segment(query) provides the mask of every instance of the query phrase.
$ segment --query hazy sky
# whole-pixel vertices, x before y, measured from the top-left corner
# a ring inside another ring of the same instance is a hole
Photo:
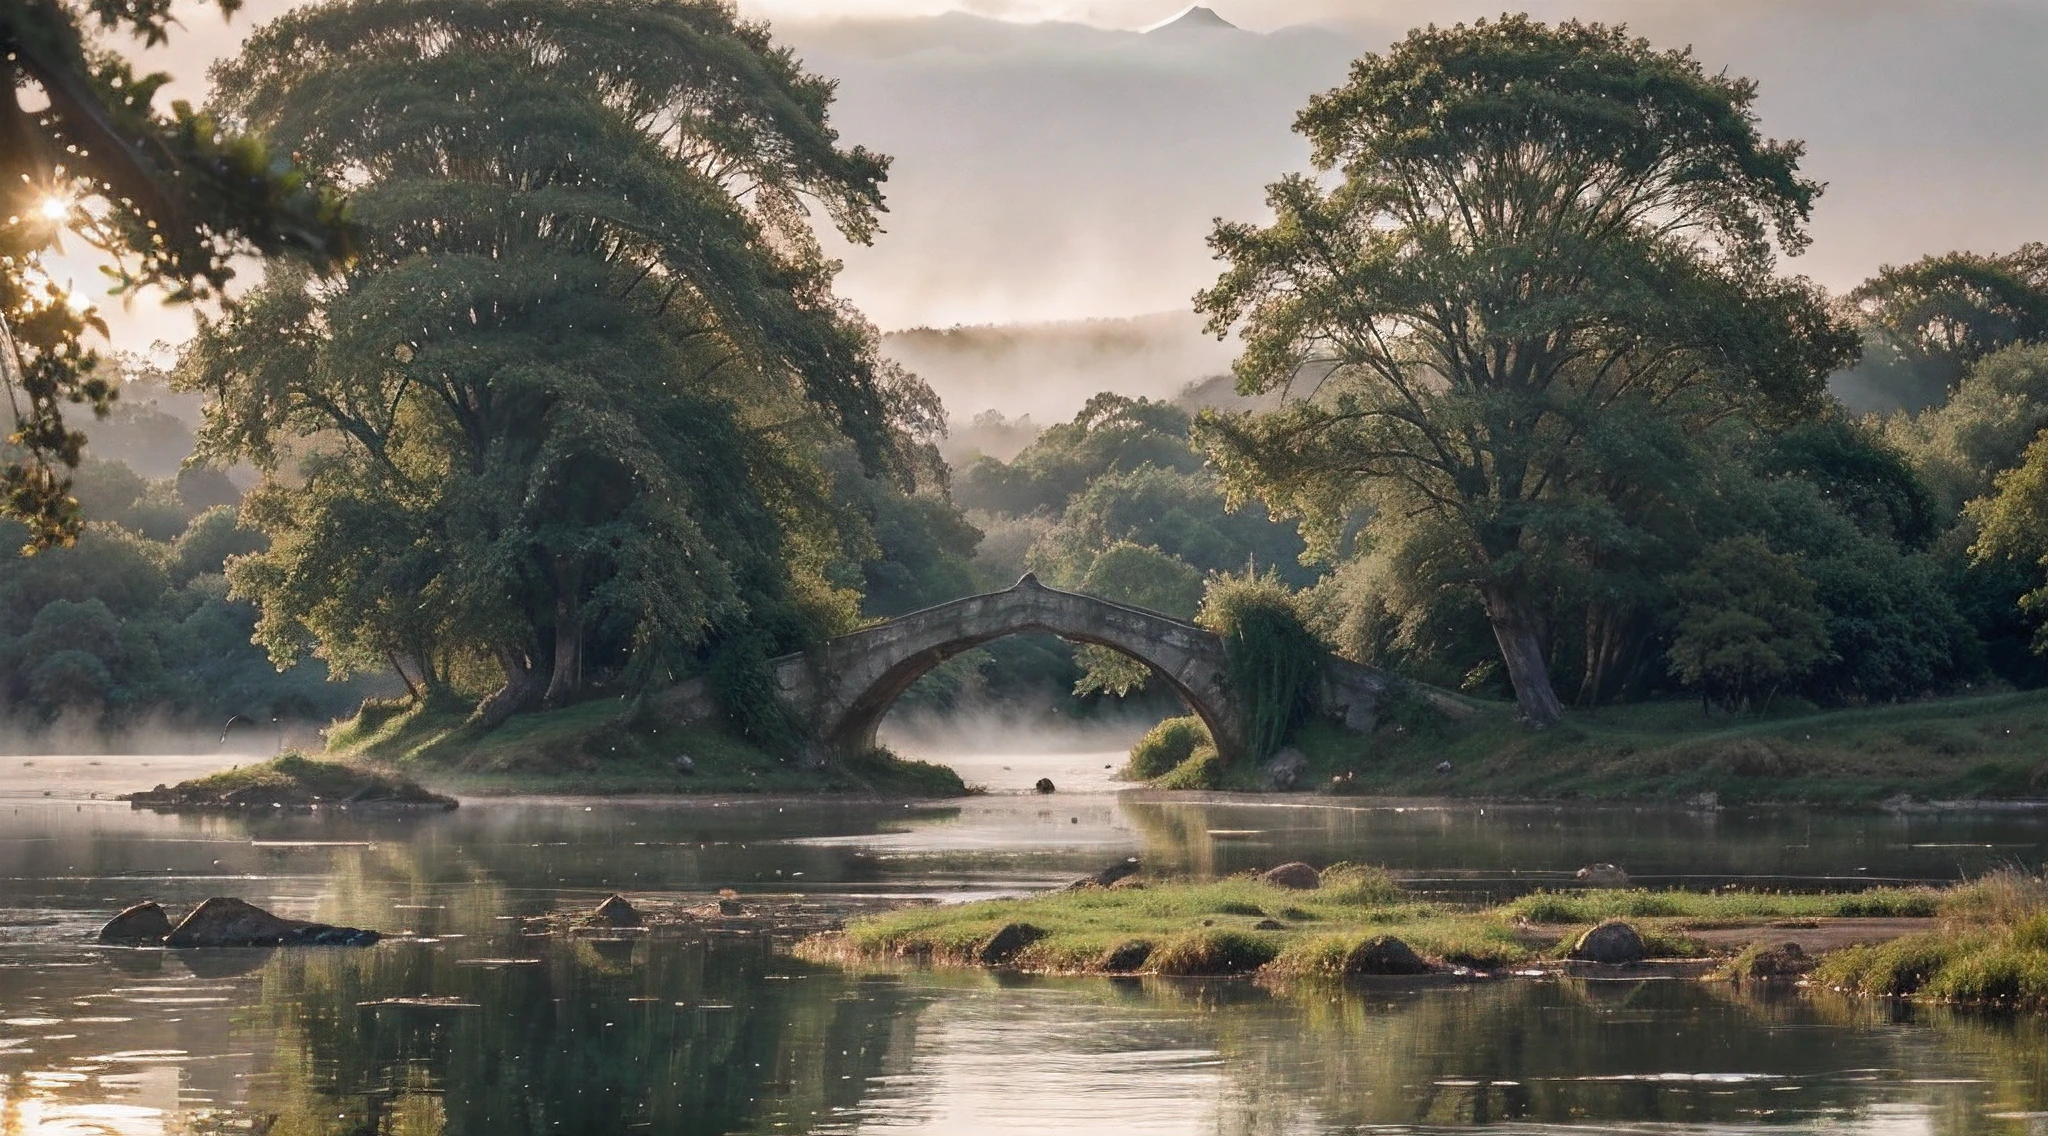
[[[1217,0],[1209,6],[1254,34],[1179,38],[1130,34],[1179,10],[1168,0],[748,0],[742,11],[769,19],[814,69],[841,80],[835,119],[845,138],[895,155],[886,232],[873,248],[844,250],[843,291],[885,328],[1126,315],[1179,308],[1216,273],[1203,242],[1213,217],[1259,217],[1263,185],[1306,158],[1287,125],[1307,95],[1340,82],[1352,56],[1385,47],[1411,26],[1499,13],[1501,0]],[[1765,131],[1808,142],[1807,172],[1830,184],[1813,222],[1814,250],[1787,266],[1843,289],[1885,264],[1959,246],[1993,252],[2048,235],[2048,67],[2048,6],[2025,0],[1542,0],[1525,5],[1538,17],[1624,20],[1658,44],[1691,45],[1707,66],[1757,78]],[[179,0],[186,30],[150,61],[179,78],[179,95],[195,95],[206,65],[291,0],[252,0],[230,25],[194,0]],[[125,347],[183,334],[184,318],[143,303],[114,319]]]

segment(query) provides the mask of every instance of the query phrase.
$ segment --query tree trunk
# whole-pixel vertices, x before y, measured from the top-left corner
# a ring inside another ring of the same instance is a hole
[[[563,558],[557,560],[553,668],[543,701],[549,707],[562,705],[580,692],[581,676],[580,650],[582,637],[579,591],[580,587],[580,567],[573,561]]]
[[[1499,587],[1483,587],[1481,594],[1523,717],[1531,725],[1546,726],[1561,721],[1565,712],[1553,686],[1545,660],[1541,636],[1511,595]]]
[[[505,684],[482,701],[472,715],[472,720],[486,731],[495,729],[516,713],[533,707],[539,703],[546,687],[540,672],[527,652],[508,648],[498,648],[497,653],[506,676]]]
[[[386,651],[386,658],[393,671],[398,675],[407,687],[409,697],[417,704],[422,696],[420,689],[402,667],[395,651]]]

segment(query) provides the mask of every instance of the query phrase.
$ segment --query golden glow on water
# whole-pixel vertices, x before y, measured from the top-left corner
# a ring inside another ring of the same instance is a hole
[[[1069,786],[1048,797],[1017,790],[940,804],[774,801],[487,804],[432,817],[164,817],[13,781],[0,808],[0,1136],[269,1133],[273,1136],[669,1132],[1295,1136],[1384,1131],[1893,1134],[2041,1136],[2048,1107],[2048,1022],[1813,997],[1760,998],[1698,983],[1529,981],[1273,991],[1245,982],[1110,981],[913,970],[847,971],[793,961],[759,934],[708,941],[634,934],[610,941],[525,935],[521,917],[611,893],[709,898],[716,890],[957,899],[1055,884],[1129,854],[1169,872],[1224,873],[1296,857],[1384,862],[1421,887],[1495,891],[1563,880],[1575,864],[1613,858],[1641,876],[1801,880],[1933,876],[2043,853],[2048,828],[2039,817],[1912,818],[1511,808],[1314,799],[1173,800],[1088,784],[1099,755],[1011,755],[988,759],[1020,778],[1063,763]],[[98,948],[85,942],[109,911],[148,894],[176,910],[210,894],[236,894],[288,914],[393,931],[378,948],[183,952]]]

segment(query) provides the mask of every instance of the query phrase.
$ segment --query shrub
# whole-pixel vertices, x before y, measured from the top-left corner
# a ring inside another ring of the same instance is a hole
[[[1198,717],[1190,715],[1165,720],[1156,725],[1135,743],[1130,752],[1127,773],[1134,779],[1150,780],[1165,775],[1187,760],[1199,747],[1214,746],[1208,728]]]
[[[1219,752],[1212,744],[1199,747],[1185,760],[1156,782],[1159,788],[1174,790],[1202,790],[1219,788],[1222,780],[1224,764]]]

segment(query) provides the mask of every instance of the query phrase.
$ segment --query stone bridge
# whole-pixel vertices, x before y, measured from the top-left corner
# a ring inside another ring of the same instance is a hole
[[[1022,632],[1046,632],[1067,640],[1110,648],[1144,663],[1205,723],[1226,761],[1243,756],[1242,706],[1230,680],[1222,637],[1200,626],[1153,611],[1047,587],[1029,573],[1008,589],[947,602],[832,639],[809,652],[772,661],[779,696],[807,730],[816,760],[873,749],[878,726],[895,701],[922,676],[946,660],[991,640]],[[1381,698],[1395,680],[1384,672],[1333,657],[1326,663],[1322,702],[1329,715],[1357,729],[1371,729]],[[657,695],[657,704],[672,720],[699,721],[719,712],[707,684],[698,678]],[[1424,695],[1451,707],[1449,696],[1425,690]]]

